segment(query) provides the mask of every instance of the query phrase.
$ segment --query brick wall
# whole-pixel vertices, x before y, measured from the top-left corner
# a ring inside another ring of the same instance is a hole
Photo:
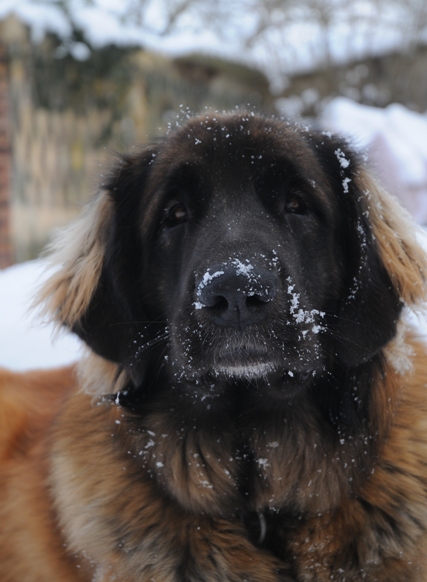
[[[8,76],[8,62],[6,50],[4,44],[0,43],[0,269],[9,266],[13,263],[13,255],[11,237],[11,219],[10,196],[11,162],[11,144],[9,128],[8,93],[9,95]]]

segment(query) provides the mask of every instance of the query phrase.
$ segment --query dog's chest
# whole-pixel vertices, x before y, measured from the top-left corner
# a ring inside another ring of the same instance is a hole
[[[333,470],[325,470],[325,452],[314,437],[305,441],[299,438],[291,439],[285,432],[264,428],[240,434],[220,424],[178,426],[167,414],[163,413],[144,419],[144,428],[132,431],[127,436],[126,447],[144,476],[156,481],[162,490],[175,499],[186,510],[227,517],[237,514],[249,515],[248,522],[255,523],[254,530],[264,530],[263,516],[276,515],[283,512],[288,513],[291,504],[293,514],[302,515],[308,512],[326,511],[340,494],[339,474]],[[270,531],[277,521],[266,517]]]

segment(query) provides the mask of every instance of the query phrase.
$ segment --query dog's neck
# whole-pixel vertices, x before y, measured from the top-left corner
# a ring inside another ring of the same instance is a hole
[[[230,404],[217,399],[197,401],[197,411],[188,393],[178,388],[171,392],[167,408],[150,403],[145,412],[132,413],[123,405],[120,392],[109,399],[114,418],[121,423],[123,444],[143,471],[150,473],[170,496],[187,510],[226,517],[244,513],[284,512],[288,515],[310,516],[330,511],[351,494],[356,494],[360,482],[364,482],[373,469],[378,448],[385,437],[396,398],[390,391],[390,381],[385,395],[382,378],[387,374],[393,376],[391,357],[377,359],[375,381],[363,388],[370,392],[371,407],[357,434],[348,432],[340,424],[325,423],[324,412],[319,410],[315,402],[305,397],[276,404],[267,410],[261,407],[235,410]],[[87,391],[94,391],[90,377],[99,379],[101,371],[110,384],[126,392],[126,377],[120,377],[120,368],[94,356],[86,364]],[[353,370],[349,378],[354,381],[358,371]],[[376,410],[382,410],[381,416],[372,414]],[[87,373],[88,367],[94,371],[93,376]],[[361,378],[372,375],[360,372]],[[332,467],[327,459],[333,459]],[[385,368],[381,371],[380,360]],[[389,348],[389,357],[394,352]]]
[[[177,389],[170,399],[168,409],[151,405],[146,413],[133,414],[121,406],[119,395],[112,404],[117,418],[122,424],[123,446],[130,452],[143,471],[149,472],[169,496],[173,497],[186,510],[225,517],[250,512],[284,512],[288,515],[310,516],[329,511],[338,506],[343,498],[356,493],[360,483],[365,481],[373,469],[378,447],[386,432],[386,422],[372,415],[361,424],[359,433],[346,432],[345,427],[325,424],[323,413],[306,398],[297,399],[274,406],[267,410],[252,408],[236,416],[220,403],[214,406],[198,406],[196,414],[193,410],[191,401]],[[378,370],[377,379],[370,387],[371,398],[381,402],[382,409],[392,407],[392,401],[382,393],[381,375]]]

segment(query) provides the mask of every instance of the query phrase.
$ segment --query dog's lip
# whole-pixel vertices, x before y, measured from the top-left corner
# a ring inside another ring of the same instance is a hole
[[[263,378],[276,371],[276,365],[272,362],[257,362],[259,363],[237,364],[218,364],[213,370],[213,374],[218,375],[227,376],[228,378],[243,379],[256,379]]]
[[[269,361],[247,364],[240,364],[218,365],[212,370],[215,376],[225,376],[230,379],[239,380],[254,380],[266,378],[269,376],[275,376],[283,382],[287,384],[303,384],[312,376],[316,374],[315,369],[299,370],[283,369],[273,362]]]
[[[236,343],[228,346],[228,349],[221,350],[212,367],[211,372],[214,376],[220,376],[236,380],[251,380],[272,378],[273,377],[280,378],[288,384],[293,383],[304,383],[313,372],[312,368],[300,370],[298,366],[286,365],[281,359],[273,358],[271,353],[269,353],[266,345],[255,345],[247,343]]]
[[[217,357],[213,367],[213,371],[215,375],[224,375],[231,378],[261,378],[276,370],[276,365],[267,354],[267,348],[264,346],[256,346],[244,343],[234,343],[221,350]]]

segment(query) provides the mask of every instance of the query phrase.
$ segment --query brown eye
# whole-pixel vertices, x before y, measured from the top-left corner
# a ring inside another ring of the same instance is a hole
[[[172,206],[165,210],[165,218],[164,222],[167,227],[171,228],[182,223],[186,222],[188,219],[188,214],[186,206],[182,203],[176,203],[172,205]]]
[[[286,197],[285,206],[285,211],[289,213],[299,214],[303,214],[306,210],[306,206],[303,200],[298,196],[294,194],[290,194]]]

